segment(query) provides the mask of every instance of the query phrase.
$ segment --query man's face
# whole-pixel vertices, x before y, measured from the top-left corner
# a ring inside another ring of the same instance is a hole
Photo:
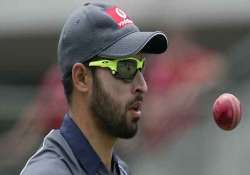
[[[110,135],[114,137],[125,138],[129,138],[133,137],[136,133],[138,128],[137,123],[141,116],[141,112],[143,97],[144,94],[147,90],[147,86],[145,81],[141,73],[138,71],[132,82],[125,82],[114,77],[109,70],[105,69],[97,69],[94,76],[93,81],[93,91],[91,97],[90,107],[94,117],[100,127]]]

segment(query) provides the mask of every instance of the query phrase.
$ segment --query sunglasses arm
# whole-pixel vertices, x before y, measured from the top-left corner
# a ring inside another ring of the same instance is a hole
[[[115,74],[117,70],[117,61],[115,60],[96,60],[98,61],[93,61],[89,63],[89,65],[90,67],[95,66],[105,68],[109,68],[112,72],[112,74]]]

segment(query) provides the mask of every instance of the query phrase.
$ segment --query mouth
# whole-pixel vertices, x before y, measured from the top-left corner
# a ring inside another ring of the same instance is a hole
[[[129,110],[132,114],[132,121],[136,122],[137,121],[139,120],[142,114],[142,101],[138,101],[134,103],[129,107],[128,111]]]

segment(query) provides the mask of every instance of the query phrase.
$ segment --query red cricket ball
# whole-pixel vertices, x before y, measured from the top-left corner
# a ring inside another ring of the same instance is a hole
[[[213,113],[214,119],[217,124],[221,129],[228,130],[233,130],[239,123],[241,119],[242,111],[240,102],[237,97],[229,93],[225,93],[221,95],[215,100],[215,101],[213,105]]]

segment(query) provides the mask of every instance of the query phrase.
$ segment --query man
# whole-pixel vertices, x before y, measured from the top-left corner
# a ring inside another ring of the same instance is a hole
[[[42,147],[29,159],[20,175],[71,175],[84,175],[105,174],[124,175],[129,174],[126,165],[114,154],[113,149],[115,143],[118,138],[131,138],[136,134],[137,128],[137,123],[141,116],[142,103],[144,94],[147,90],[147,85],[141,72],[144,65],[144,57],[143,53],[153,53],[157,54],[165,51],[167,47],[167,37],[161,32],[140,32],[137,27],[124,11],[115,6],[102,3],[87,3],[75,10],[70,16],[66,22],[61,33],[58,48],[58,58],[60,67],[63,74],[63,80],[64,88],[69,107],[69,111],[65,116],[60,129],[51,131],[45,138]]]

